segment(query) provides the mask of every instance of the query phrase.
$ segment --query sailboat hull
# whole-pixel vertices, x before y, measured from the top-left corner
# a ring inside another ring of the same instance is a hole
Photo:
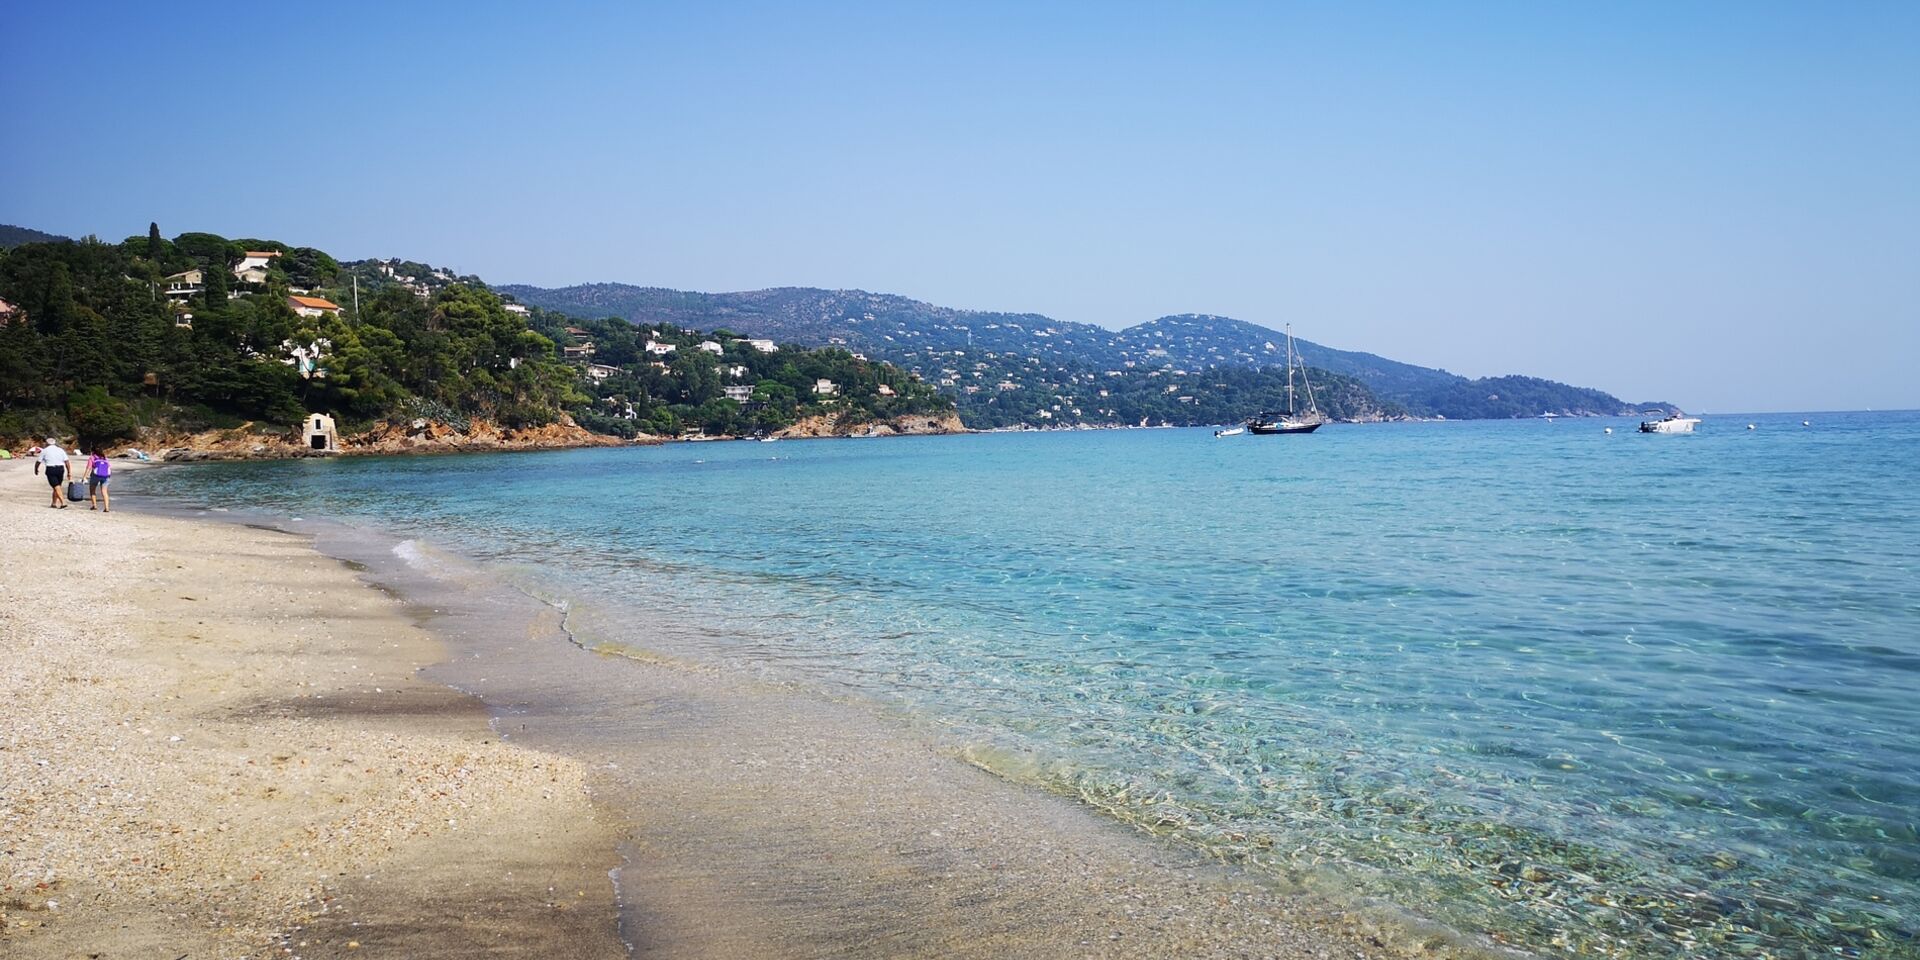
[[[1249,424],[1247,428],[1252,434],[1267,435],[1296,434],[1307,434],[1313,432],[1324,424],[1318,422],[1293,424],[1289,423],[1255,424]]]

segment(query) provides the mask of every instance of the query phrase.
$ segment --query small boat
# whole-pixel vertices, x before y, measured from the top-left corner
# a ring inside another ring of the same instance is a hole
[[[1214,431],[1214,437],[1225,437],[1245,434],[1247,428],[1243,426],[1218,429]]]
[[[1644,421],[1639,426],[1639,432],[1669,434],[1694,432],[1694,427],[1701,422],[1699,418],[1687,417],[1680,413],[1675,412],[1661,419]]]
[[[1291,324],[1286,325],[1286,349],[1288,380],[1288,409],[1278,412],[1263,412],[1247,419],[1244,427],[1255,435],[1294,434],[1310,434],[1328,421],[1317,408],[1310,381],[1305,374],[1304,364],[1300,361],[1291,332]],[[1303,413],[1295,410],[1295,380],[1296,368],[1304,385],[1308,408]]]

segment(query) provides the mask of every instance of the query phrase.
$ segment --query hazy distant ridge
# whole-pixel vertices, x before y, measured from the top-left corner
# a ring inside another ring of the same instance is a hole
[[[1042,388],[1071,391],[1074,376],[1120,370],[1184,370],[1270,367],[1284,362],[1283,334],[1268,328],[1227,317],[1188,314],[1163,317],[1118,331],[1026,313],[960,310],[893,295],[854,290],[783,288],[727,293],[705,293],[601,282],[561,288],[505,285],[496,288],[526,303],[582,317],[618,316],[640,324],[668,323],[695,329],[728,329],[748,335],[813,346],[839,344],[919,371],[930,380],[955,379],[962,390],[976,365],[987,363],[981,380],[1022,375]],[[1669,407],[1662,403],[1628,403],[1603,391],[1521,376],[1474,379],[1365,352],[1341,350],[1303,339],[1295,339],[1306,364],[1362,381],[1381,400],[1414,415],[1457,419],[1530,417],[1549,412],[1564,416],[1611,415]]]
[[[0,250],[8,249],[28,243],[55,242],[66,240],[70,238],[33,229],[7,224],[0,224]]]

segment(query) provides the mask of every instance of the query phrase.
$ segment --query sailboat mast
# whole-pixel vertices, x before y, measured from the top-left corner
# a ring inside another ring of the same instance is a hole
[[[1286,327],[1287,346],[1286,357],[1288,380],[1287,387],[1288,399],[1287,403],[1288,409],[1288,415],[1292,415],[1294,408],[1294,346],[1290,322]]]

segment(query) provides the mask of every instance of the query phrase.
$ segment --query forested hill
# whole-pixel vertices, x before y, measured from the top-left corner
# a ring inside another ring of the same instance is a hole
[[[28,228],[5,224],[0,224],[0,251],[28,243],[56,242],[68,239],[64,237]]]
[[[985,358],[992,369],[978,372],[1009,375],[1024,387],[1023,368],[1035,365],[1071,374],[1116,375],[1113,371],[1180,370],[1239,368],[1262,370],[1283,363],[1283,335],[1271,329],[1224,317],[1189,315],[1165,317],[1115,332],[1094,325],[1060,321],[1037,314],[958,310],[886,294],[798,287],[714,294],[616,284],[592,284],[552,289],[510,284],[497,288],[523,302],[579,316],[620,316],[638,324],[666,323],[699,328],[723,327],[751,335],[811,345],[839,345],[919,370],[931,380],[953,379],[963,390],[968,371]],[[1628,403],[1603,392],[1530,378],[1472,379],[1363,352],[1340,350],[1303,338],[1295,341],[1307,365],[1356,380],[1370,389],[1373,412],[1456,418],[1493,418],[1603,414],[1670,408],[1664,403]]]
[[[475,276],[402,258],[341,263],[324,251],[268,240],[188,233],[165,239],[157,226],[117,244],[97,240],[32,242],[0,252],[0,441],[75,434],[88,443],[213,430],[268,438],[285,436],[311,412],[333,415],[344,436],[441,427],[463,436],[496,436],[490,425],[570,444],[585,436],[569,420],[614,435],[769,432],[791,428],[819,431],[951,429],[954,402],[898,368],[845,350],[760,344],[720,330],[705,334],[663,323],[644,330],[620,320],[578,321],[504,300]]]
[[[264,239],[231,239],[201,232],[163,238],[158,227],[120,243],[87,240],[25,244],[0,253],[0,297],[9,303],[0,321],[0,438],[76,434],[89,443],[132,438],[150,426],[175,431],[250,427],[267,435],[286,434],[312,411],[332,414],[345,429],[405,418],[464,424],[480,418],[510,429],[555,425],[586,398],[550,340],[533,331],[485,286],[450,284],[427,298],[397,286],[361,292],[358,312],[353,309],[349,274],[326,252]]]

